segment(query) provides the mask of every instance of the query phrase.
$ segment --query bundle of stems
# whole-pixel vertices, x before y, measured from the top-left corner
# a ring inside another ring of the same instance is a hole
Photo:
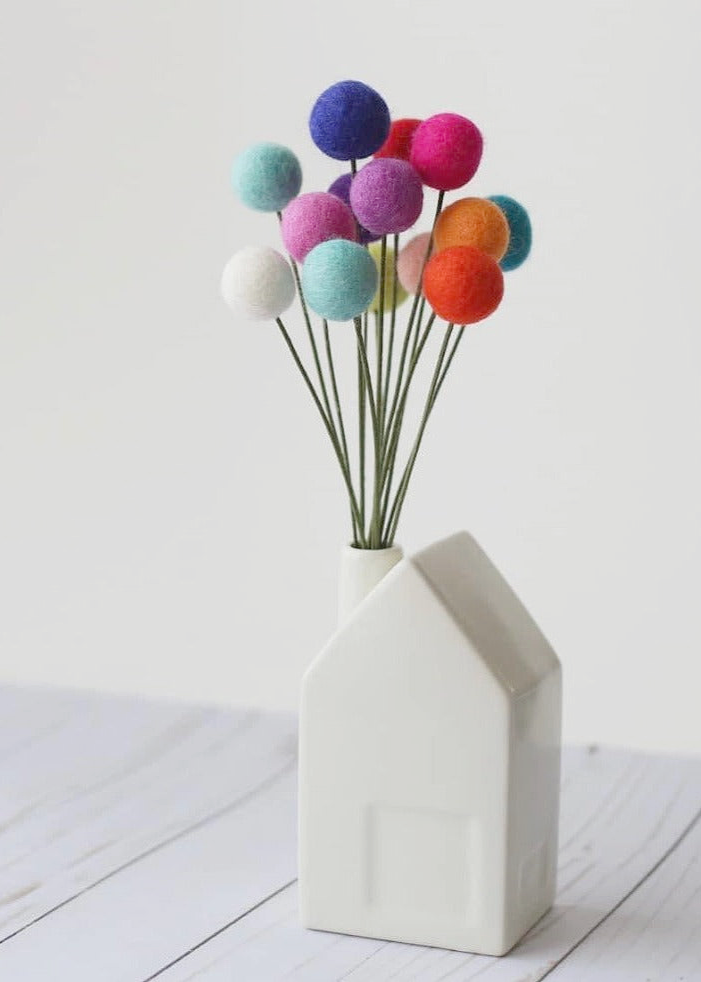
[[[407,492],[427,424],[466,328],[448,324],[438,353],[417,431],[401,472],[396,466],[409,392],[436,317],[433,312],[426,316],[426,301],[422,290],[423,272],[431,252],[435,225],[443,205],[443,192],[439,192],[430,239],[423,261],[419,282],[402,336],[397,321],[397,258],[399,251],[399,235],[393,235],[394,261],[390,295],[386,296],[387,235],[381,239],[378,307],[371,324],[368,312],[354,319],[357,350],[358,459],[355,468],[352,464],[327,320],[322,321],[324,368],[319,343],[304,296],[297,263],[290,257],[314,365],[312,374],[307,370],[283,321],[277,317],[276,322],[318,410],[338,461],[349,498],[353,547],[380,549],[393,546]],[[370,344],[372,332],[374,336],[374,350]],[[396,348],[400,357],[395,366]]]

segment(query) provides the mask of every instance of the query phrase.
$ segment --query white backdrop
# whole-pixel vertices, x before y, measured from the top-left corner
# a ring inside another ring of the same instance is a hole
[[[6,680],[77,685],[172,697],[294,707],[301,673],[333,627],[337,552],[347,534],[343,491],[321,428],[273,326],[236,324],[217,296],[220,268],[233,250],[248,242],[276,244],[275,220],[243,210],[228,189],[230,161],[247,143],[264,138],[290,144],[303,160],[306,190],[325,186],[340,170],[314,150],[305,125],[319,91],[340,78],[359,77],[382,91],[397,116],[462,111],[483,128],[487,148],[473,193],[510,193],[531,209],[536,241],[529,264],[508,277],[506,298],[497,315],[471,333],[444,389],[408,499],[400,540],[410,550],[461,527],[471,530],[511,581],[562,656],[566,678],[565,738],[701,752],[699,591],[700,523],[698,281],[701,151],[696,99],[701,80],[697,49],[701,8],[690,2],[532,0],[528,3],[382,2],[267,4],[172,0],[32,0],[7,6],[0,38],[0,269],[0,605],[0,675]]]

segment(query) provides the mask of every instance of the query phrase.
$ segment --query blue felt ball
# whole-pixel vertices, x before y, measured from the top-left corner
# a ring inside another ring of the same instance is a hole
[[[520,266],[528,256],[532,245],[532,230],[528,213],[522,205],[511,197],[503,195],[493,195],[489,199],[497,205],[504,214],[508,222],[510,235],[508,248],[499,264],[503,271],[511,271]]]
[[[318,245],[307,254],[302,269],[302,287],[308,306],[324,319],[335,321],[344,321],[353,319],[368,308],[376,292],[378,279],[377,266],[372,256],[364,246],[344,239],[330,239]]]
[[[337,160],[359,159],[370,156],[383,145],[389,133],[391,123],[389,110],[383,98],[374,90],[362,82],[351,80],[335,83],[320,95],[312,109],[309,125],[313,141],[322,152]]]
[[[234,161],[231,178],[234,190],[244,204],[255,210],[269,212],[281,211],[299,192],[302,184],[302,172],[300,164],[296,156],[289,148],[275,143],[261,142],[247,148]]]

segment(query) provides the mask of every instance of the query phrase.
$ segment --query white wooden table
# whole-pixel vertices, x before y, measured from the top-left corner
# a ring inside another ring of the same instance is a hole
[[[701,761],[596,748],[567,749],[564,756],[558,903],[511,954],[501,959],[303,930],[296,919],[295,804],[296,727],[293,716],[170,705],[65,692],[8,687],[0,691],[0,982],[183,982],[190,979],[235,982],[292,978],[317,982],[385,980],[523,982],[701,980]]]

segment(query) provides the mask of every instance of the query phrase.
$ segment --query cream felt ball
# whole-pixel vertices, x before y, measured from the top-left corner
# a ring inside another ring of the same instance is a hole
[[[481,133],[474,123],[465,117],[454,113],[441,113],[428,118],[417,127],[413,135],[409,160],[427,185],[441,191],[453,190],[463,186],[475,175],[481,159],[483,146]]]
[[[393,247],[386,247],[385,264],[383,310],[386,312],[391,310],[395,299],[397,308],[408,298],[408,294],[397,278],[396,289],[394,284],[395,266],[395,253]],[[380,243],[374,243],[369,246],[369,251],[375,261],[378,274],[378,286],[369,308],[372,312],[380,312],[380,290],[382,261],[381,256],[382,249]]]
[[[388,108],[382,96],[366,84],[355,80],[345,80],[332,85],[319,96],[311,112],[309,126],[313,141],[322,152],[336,160],[351,160],[370,156],[381,147],[388,135],[391,121]]]
[[[368,307],[376,292],[378,280],[377,268],[373,258],[365,247],[345,239],[332,239],[317,246],[307,255],[302,271],[302,288],[308,306],[324,319],[335,321],[350,320],[364,312]]]
[[[291,268],[282,255],[272,248],[250,246],[243,248],[233,255],[224,268],[221,281],[221,293],[228,307],[252,320],[266,320],[278,318],[291,304],[295,295],[295,284]]]
[[[302,184],[302,172],[300,164],[296,156],[289,148],[275,143],[261,142],[251,146],[238,155],[233,164],[231,177],[233,189],[243,203],[254,210],[269,212],[281,211],[299,192]]]
[[[332,182],[328,189],[328,192],[337,196],[346,204],[350,207],[350,187],[353,180],[353,174],[349,172],[342,175]],[[358,241],[363,245],[376,240],[381,237],[372,233],[363,226],[358,223]]]
[[[356,174],[350,189],[350,204],[359,222],[373,233],[383,235],[402,232],[411,227],[420,216],[423,205],[423,189],[420,177],[408,161],[395,158],[377,158],[368,163]]]
[[[341,238],[352,240],[357,240],[357,229],[355,217],[349,206],[336,195],[328,192],[310,192],[293,199],[282,214],[281,232],[283,241],[287,250],[296,261],[302,262],[309,251],[322,242],[330,239]]]
[[[424,263],[428,261],[427,252],[431,239],[431,234],[427,232],[418,235],[413,238],[400,250],[397,262],[398,278],[404,289],[411,294],[418,293],[420,286],[421,274]]]
[[[508,223],[510,231],[509,245],[500,262],[501,270],[508,271],[516,269],[524,262],[529,255],[532,243],[532,230],[529,215],[525,208],[516,200],[506,195],[493,195],[489,199],[501,209]]]

